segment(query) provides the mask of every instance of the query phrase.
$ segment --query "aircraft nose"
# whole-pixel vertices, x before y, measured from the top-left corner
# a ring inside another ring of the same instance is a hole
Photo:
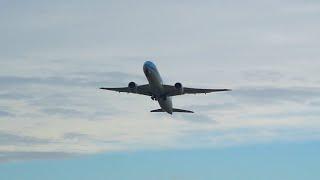
[[[146,68],[147,70],[147,62],[145,62],[143,66],[144,71]]]
[[[144,63],[144,67],[147,67],[151,65],[149,64],[153,64],[152,63],[151,61],[147,61]]]
[[[149,74],[149,70],[150,66],[152,63],[151,61],[146,61],[144,64],[143,69],[146,74]]]
[[[149,73],[148,69],[148,65],[145,63],[143,67],[144,72],[147,74]]]
[[[144,66],[153,67],[156,65],[151,61],[146,61],[144,64]]]

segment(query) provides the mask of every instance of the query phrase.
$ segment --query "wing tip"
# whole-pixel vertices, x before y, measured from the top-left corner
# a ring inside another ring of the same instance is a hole
[[[232,91],[232,89],[218,89],[218,91]]]
[[[98,89],[105,90],[109,90],[111,88],[106,88],[102,87]]]

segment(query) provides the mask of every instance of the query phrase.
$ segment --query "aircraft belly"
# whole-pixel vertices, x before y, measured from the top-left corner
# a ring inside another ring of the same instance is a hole
[[[171,98],[170,97],[166,98],[165,100],[163,99],[161,99],[158,101],[161,108],[165,111],[171,114],[172,114],[173,109],[172,102]]]
[[[160,76],[156,73],[152,73],[151,75],[147,77],[149,82],[149,83],[152,93],[158,96],[160,96],[163,92],[162,80],[161,80]]]

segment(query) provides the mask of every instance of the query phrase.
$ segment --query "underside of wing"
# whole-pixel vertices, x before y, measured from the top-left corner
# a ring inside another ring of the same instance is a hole
[[[168,85],[164,85],[165,91],[167,96],[174,96],[186,94],[203,94],[215,92],[228,91],[232,91],[229,89],[210,89],[192,88],[184,87],[178,88],[174,86]]]
[[[229,89],[206,89],[190,88],[184,88],[184,93],[187,94],[191,94],[206,93],[218,92],[225,91],[232,91]]]
[[[119,92],[130,93],[144,95],[148,96],[152,96],[152,93],[150,92],[150,88],[148,84],[144,85],[137,86],[133,88],[128,87],[114,88],[106,88],[104,87],[99,89],[112,91]]]

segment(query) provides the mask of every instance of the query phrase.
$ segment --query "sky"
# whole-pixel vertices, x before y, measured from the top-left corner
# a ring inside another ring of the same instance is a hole
[[[242,1],[126,1],[74,0],[64,1],[32,0],[28,1],[0,0],[0,179],[20,180],[37,179],[244,179],[319,179],[320,175],[317,171],[318,153],[320,146],[320,50],[320,1],[279,0],[261,1],[246,0]],[[158,104],[143,96],[102,91],[98,87],[126,87],[131,80],[141,85],[148,83],[142,72],[143,62],[152,60],[157,66],[166,84],[172,85],[179,81],[186,87],[213,88],[230,88],[234,91],[203,95],[187,95],[173,98],[174,107],[193,110],[196,114],[153,114],[148,111],[158,108]]]

